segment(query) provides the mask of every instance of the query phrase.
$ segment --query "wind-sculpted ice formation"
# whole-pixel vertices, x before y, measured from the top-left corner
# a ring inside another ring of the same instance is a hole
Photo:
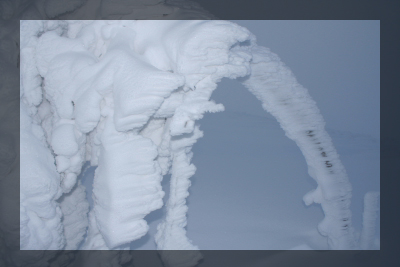
[[[304,197],[305,204],[320,203],[326,216],[319,226],[320,233],[327,236],[332,249],[355,249],[350,209],[351,187],[344,169],[329,136],[324,129],[324,121],[314,101],[278,57],[266,48],[257,46],[255,37],[246,29],[228,21],[21,21],[21,167],[21,249],[129,249],[129,243],[144,236],[149,228],[144,216],[162,207],[164,194],[161,183],[164,174],[171,173],[171,183],[166,216],[158,228],[155,238],[158,250],[194,250],[188,257],[176,259],[161,253],[162,258],[171,266],[194,266],[201,256],[186,235],[186,200],[191,177],[196,169],[191,162],[193,144],[203,135],[196,121],[202,118],[204,113],[224,111],[224,107],[209,100],[221,78],[240,78],[248,89],[261,101],[264,108],[276,117],[289,138],[295,141],[305,156],[310,174],[318,184],[317,189]],[[97,167],[93,185],[94,208],[89,213],[89,206],[84,196],[84,189],[77,177],[86,161]]]
[[[351,195],[351,187],[345,170],[333,145],[330,137],[324,129],[324,121],[315,103],[309,95],[307,90],[299,84],[289,69],[281,62],[277,56],[264,47],[253,47],[252,73],[250,77],[244,81],[245,86],[263,103],[263,108],[275,116],[288,137],[294,140],[301,150],[308,164],[309,175],[317,181],[318,187],[313,191],[304,196],[304,202],[308,205],[314,203],[320,203],[326,216],[318,228],[321,234],[327,236],[331,249],[354,249],[356,245],[351,221],[350,201]]]

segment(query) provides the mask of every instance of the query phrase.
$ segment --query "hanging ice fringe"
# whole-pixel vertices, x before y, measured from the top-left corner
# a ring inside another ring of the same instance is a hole
[[[324,128],[324,121],[316,105],[305,88],[298,84],[293,74],[268,48],[256,46],[255,37],[246,29],[228,21],[21,21],[21,148],[21,249],[77,249],[82,241],[81,249],[129,249],[129,243],[144,236],[149,228],[143,217],[163,205],[162,176],[170,172],[172,176],[166,216],[159,226],[155,238],[158,250],[192,250],[191,254],[180,255],[166,252],[159,253],[166,264],[172,266],[194,266],[201,257],[197,247],[186,236],[186,200],[191,177],[196,169],[191,162],[193,144],[203,135],[196,121],[202,118],[204,113],[223,111],[223,106],[209,100],[222,77],[237,78],[262,102],[262,107],[276,117],[288,137],[294,140],[301,150],[307,162],[310,176],[319,184],[316,189],[304,196],[307,206],[314,202],[322,205],[325,217],[318,227],[321,234],[327,236],[331,249],[356,249],[350,209],[351,187],[344,168],[328,134]],[[97,167],[93,186],[94,208],[88,215],[88,204],[83,195],[82,186],[76,178],[86,160]],[[374,200],[366,201],[366,231],[362,236],[362,248],[368,248],[371,242],[370,230],[375,209]],[[47,159],[39,164],[35,160],[39,152]],[[32,183],[37,177],[38,165],[42,183]],[[41,233],[36,233],[39,224]]]

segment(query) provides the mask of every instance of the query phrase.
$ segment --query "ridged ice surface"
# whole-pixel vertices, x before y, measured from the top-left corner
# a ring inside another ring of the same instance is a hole
[[[304,197],[305,204],[320,203],[326,216],[318,227],[321,234],[326,235],[332,249],[355,249],[350,209],[351,187],[344,168],[328,134],[324,128],[324,121],[316,105],[305,88],[299,85],[291,71],[267,48],[256,46],[255,37],[246,29],[228,21],[166,21],[156,20],[128,21],[21,21],[21,185],[21,249],[127,249],[131,242],[144,236],[149,228],[144,216],[164,206],[161,182],[164,174],[171,173],[170,193],[166,204],[166,215],[158,226],[155,241],[159,250],[193,250],[192,254],[178,258],[166,253],[160,253],[167,266],[194,266],[201,257],[195,244],[186,236],[187,210],[186,200],[196,167],[191,163],[193,145],[203,134],[197,122],[207,112],[224,111],[223,105],[210,101],[211,95],[223,77],[234,79],[240,77],[244,84],[262,103],[264,109],[276,117],[287,136],[296,142],[306,159],[310,176],[316,180],[318,187]],[[96,167],[93,185],[93,208],[90,212],[81,182],[77,178],[86,160]],[[366,216],[373,219],[371,210]],[[365,234],[366,245],[370,236]]]
[[[253,52],[252,71],[251,77],[243,83],[262,103],[264,109],[275,116],[288,137],[294,140],[301,150],[307,162],[309,174],[317,181],[318,187],[303,198],[307,206],[314,202],[321,204],[325,214],[325,218],[319,225],[319,232],[327,237],[331,247],[337,249],[355,249],[355,242],[351,220],[350,202],[351,196],[351,186],[345,170],[333,145],[331,139],[324,128],[324,121],[315,103],[312,99],[307,90],[298,83],[288,67],[281,62],[278,56],[270,52],[266,47],[255,47]]]
[[[172,175],[170,198],[167,203],[167,217],[160,226],[156,239],[159,249],[197,249],[185,235],[186,215],[187,208],[185,199],[188,195],[189,179],[195,172],[195,168],[191,163],[191,147],[202,134],[195,122],[201,118],[205,112],[218,112],[224,109],[222,105],[209,101],[212,92],[222,77],[236,78],[249,74],[250,45],[255,39],[246,29],[226,21],[134,21],[58,22],[45,21],[41,22],[24,22],[21,27],[26,45],[22,49],[25,73],[22,77],[23,85],[23,98],[41,127],[43,141],[49,145],[56,165],[52,175],[60,178],[60,184],[57,190],[67,195],[59,200],[66,222],[56,225],[66,233],[61,235],[59,247],[77,248],[83,237],[79,232],[79,227],[72,230],[71,226],[76,224],[73,214],[81,219],[82,230],[88,225],[88,234],[82,248],[114,248],[123,246],[147,234],[148,226],[144,218],[149,213],[163,206],[162,176],[170,171]],[[77,177],[85,160],[90,160],[92,165],[98,165],[93,184],[94,209],[91,217],[78,217],[87,213],[87,203],[75,211],[71,207],[73,195],[78,197]],[[58,206],[57,197],[52,197],[53,205]],[[239,43],[248,42],[241,50]],[[61,242],[66,237],[66,246]]]

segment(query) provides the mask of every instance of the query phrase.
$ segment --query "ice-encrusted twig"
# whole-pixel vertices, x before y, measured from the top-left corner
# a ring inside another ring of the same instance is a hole
[[[191,184],[189,179],[193,176],[196,170],[194,165],[190,164],[191,156],[191,148],[198,138],[202,137],[202,133],[196,126],[192,134],[186,134],[182,136],[172,138],[171,142],[172,160],[170,191],[170,195],[166,205],[167,209],[167,213],[165,219],[158,225],[155,240],[157,245],[157,249],[162,250],[160,254],[163,261],[167,266],[176,267],[180,266],[184,267],[191,266],[195,266],[202,257],[198,247],[192,244],[186,235],[185,227],[187,223],[186,213],[188,208],[186,204],[186,199],[189,194],[188,190]],[[172,250],[185,250],[189,252],[184,253],[170,252]]]
[[[264,47],[254,46],[252,50],[253,58],[250,77],[244,81],[244,85],[262,102],[263,108],[275,116],[288,137],[296,142],[306,159],[310,174],[316,181],[318,185],[317,189],[309,193],[303,198],[307,206],[313,202],[321,204],[325,215],[324,220],[320,223],[318,228],[321,234],[327,236],[329,244],[332,249],[355,249],[355,244],[351,219],[350,203],[351,193],[351,186],[345,170],[333,145],[331,139],[323,127],[325,123],[319,110],[306,89],[299,84],[289,68],[284,65],[277,56]]]

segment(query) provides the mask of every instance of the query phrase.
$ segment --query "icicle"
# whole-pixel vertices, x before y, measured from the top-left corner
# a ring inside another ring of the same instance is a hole
[[[328,134],[324,128],[324,121],[315,103],[305,88],[298,84],[290,69],[281,62],[278,56],[272,53],[265,47],[253,46],[253,60],[251,66],[251,76],[242,83],[262,102],[263,108],[275,116],[288,137],[296,142],[306,159],[309,169],[309,173],[318,183],[318,189],[307,194],[304,199],[306,205],[315,202],[321,204],[325,214],[325,219],[320,223],[319,228],[320,233],[328,237],[329,244],[332,249],[351,249],[355,248],[350,208],[351,186],[344,168]]]
[[[165,219],[158,227],[156,238],[157,247],[164,262],[171,266],[194,266],[201,257],[197,247],[193,245],[186,235],[186,214],[187,210],[186,201],[190,184],[189,178],[195,173],[195,166],[189,163],[192,155],[191,147],[202,134],[195,122],[203,117],[204,112],[216,112],[223,111],[224,107],[209,100],[219,81],[224,77],[234,78],[247,75],[250,69],[249,64],[251,56],[247,49],[230,49],[237,44],[254,38],[247,30],[229,22],[218,21],[210,22],[193,22],[177,25],[167,31],[169,35],[163,35],[170,54],[168,58],[177,58],[171,64],[176,72],[185,76],[185,84],[182,89],[184,93],[182,101],[176,108],[168,124],[172,162],[170,196],[167,205],[167,214]],[[174,253],[167,250],[191,250],[190,253]],[[161,24],[154,28],[167,27]],[[150,24],[158,24],[159,22],[154,21]],[[184,31],[188,35],[182,35]],[[189,87],[193,90],[185,90]]]
[[[197,246],[193,245],[186,235],[185,227],[187,223],[186,213],[188,208],[186,204],[186,199],[189,194],[188,189],[190,186],[190,177],[194,175],[196,169],[194,165],[190,164],[191,154],[190,150],[193,144],[202,136],[202,132],[195,126],[193,133],[177,137],[173,137],[171,141],[172,163],[170,189],[170,195],[166,205],[167,209],[166,218],[158,225],[155,240],[157,245],[157,249],[166,251],[159,252],[163,260],[168,266],[180,266],[184,267],[191,266],[195,266],[202,257]],[[167,250],[192,250],[187,253],[180,253],[170,252]]]
[[[128,243],[141,237],[146,234],[148,230],[148,226],[146,222],[143,218],[152,211],[163,207],[162,198],[164,194],[161,187],[161,170],[155,160],[157,156],[157,147],[148,139],[133,133],[123,133],[117,132],[114,126],[113,115],[111,112],[106,119],[104,129],[101,135],[101,145],[98,168],[96,169],[93,187],[94,209],[99,229],[105,240],[108,247],[113,248]]]

